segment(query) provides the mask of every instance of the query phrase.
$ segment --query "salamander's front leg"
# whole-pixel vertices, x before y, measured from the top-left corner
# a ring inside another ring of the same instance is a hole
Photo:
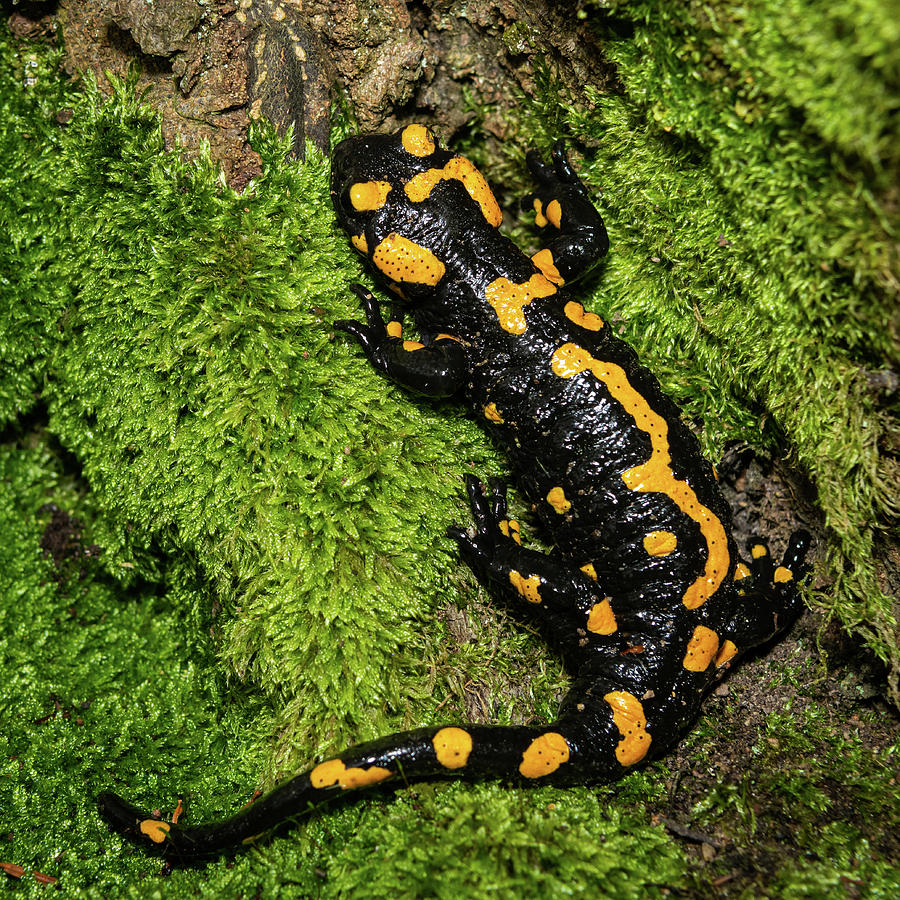
[[[355,284],[350,288],[363,302],[367,323],[354,320],[342,320],[333,323],[334,327],[347,332],[357,339],[370,362],[376,370],[402,386],[420,394],[431,397],[444,397],[452,395],[461,387],[468,375],[464,350],[455,339],[440,335],[428,346],[416,341],[404,340],[402,336],[402,325],[398,320],[385,324],[375,296],[361,285]]]
[[[555,144],[552,153],[552,166],[545,163],[536,151],[528,151],[526,162],[537,184],[535,192],[523,200],[523,210],[534,209],[537,226],[542,229],[550,225],[559,232],[546,246],[532,257],[532,261],[539,267],[547,278],[558,285],[581,276],[606,254],[609,245],[607,233],[601,217],[579,177],[568,161],[562,140]]]

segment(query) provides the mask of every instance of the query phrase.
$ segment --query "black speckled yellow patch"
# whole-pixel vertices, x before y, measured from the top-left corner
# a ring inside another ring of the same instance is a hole
[[[535,738],[523,754],[522,761],[519,767],[520,774],[529,779],[542,777],[553,773],[570,759],[570,749],[566,740],[561,734],[554,732],[548,732]]]
[[[523,283],[517,284],[504,277],[497,278],[487,286],[484,295],[497,314],[501,328],[513,334],[524,334],[527,326],[523,309],[535,299],[551,296],[557,292],[557,287],[542,274],[536,273]]]
[[[435,286],[445,275],[445,266],[431,251],[396,233],[391,233],[376,246],[372,254],[372,261],[385,276],[394,282],[430,285]]]
[[[473,747],[473,741],[471,735],[465,729],[450,726],[442,729],[437,732],[432,740],[438,762],[446,769],[455,769],[464,767],[467,763]]]

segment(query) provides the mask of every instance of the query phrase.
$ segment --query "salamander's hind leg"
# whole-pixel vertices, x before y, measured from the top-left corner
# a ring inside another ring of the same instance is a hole
[[[552,164],[546,164],[535,150],[526,155],[526,162],[536,182],[536,191],[524,199],[522,205],[524,210],[534,209],[537,226],[543,229],[549,225],[559,233],[531,259],[549,280],[559,285],[581,276],[606,254],[609,245],[607,233],[602,220],[579,177],[568,161],[562,141],[557,141],[552,152]]]
[[[519,522],[508,518],[504,484],[492,479],[489,490],[474,476],[468,475],[467,489],[476,527],[474,537],[460,527],[449,528],[447,533],[457,541],[463,559],[483,586],[502,597],[509,605],[526,611],[545,629],[547,638],[568,664],[577,665],[580,652],[615,630],[615,625],[606,628],[612,617],[600,586],[573,563],[520,546]]]
[[[793,533],[780,565],[775,566],[765,541],[754,537],[747,543],[750,559],[750,564],[739,563],[735,575],[735,584],[740,602],[736,616],[727,630],[727,635],[739,652],[766,641],[788,628],[799,616],[804,606],[796,585],[807,571],[804,560],[811,541],[807,531],[799,530]]]

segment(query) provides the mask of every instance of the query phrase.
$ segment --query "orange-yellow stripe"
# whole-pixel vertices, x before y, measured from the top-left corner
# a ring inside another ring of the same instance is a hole
[[[548,280],[559,286],[564,285],[564,280],[554,262],[552,251],[547,248],[543,248],[531,257],[532,261],[541,271]]]
[[[615,755],[621,765],[628,766],[635,764],[645,757],[651,744],[651,736],[646,730],[647,723],[642,704],[633,694],[623,691],[616,691],[605,694],[603,699],[611,706],[613,720],[622,737],[615,749]]]
[[[463,729],[451,726],[440,729],[433,737],[432,742],[438,762],[446,768],[451,769],[463,768],[467,763],[473,746],[473,741],[471,735]]]
[[[717,668],[723,666],[733,658],[738,653],[738,648],[730,639],[726,639],[722,644],[715,659],[715,664]]]
[[[456,180],[461,183],[471,198],[478,204],[485,219],[492,227],[500,226],[502,219],[502,212],[485,178],[469,160],[463,157],[453,157],[441,168],[431,168],[413,177],[405,186],[405,192],[412,202],[421,202],[429,197],[435,186],[444,180]]]
[[[393,281],[417,284],[436,285],[445,273],[445,266],[430,250],[396,233],[389,233],[375,248],[372,255],[372,260],[375,265],[385,276]]]
[[[668,424],[630,383],[624,370],[616,364],[595,359],[587,350],[573,343],[566,343],[554,352],[551,362],[552,370],[560,377],[569,378],[588,370],[606,386],[612,396],[633,418],[637,427],[650,436],[652,449],[651,456],[646,462],[623,473],[622,478],[626,485],[634,491],[663,493],[671,498],[683,513],[698,524],[707,546],[707,558],[703,573],[687,588],[682,599],[687,608],[695,610],[713,595],[727,575],[730,563],[727,536],[720,520],[707,508],[701,504],[696,494],[686,481],[676,479],[672,471],[668,440]]]
[[[554,732],[548,732],[535,738],[523,753],[522,761],[519,767],[520,773],[527,778],[537,778],[550,774],[555,771],[570,758],[570,750],[567,742],[561,734]]]
[[[359,211],[372,211],[380,209],[386,201],[387,196],[392,189],[391,184],[383,180],[355,183],[350,190],[350,199],[354,208]]]
[[[349,789],[363,787],[383,781],[391,775],[390,771],[382,767],[372,766],[367,769],[359,767],[347,767],[341,760],[335,759],[321,763],[310,772],[310,779],[312,786],[318,789],[324,789],[338,783],[342,789]]]
[[[527,577],[515,570],[511,570],[508,575],[510,582],[521,596],[531,603],[542,603],[542,598],[539,591],[541,583],[540,579],[537,575]]]
[[[597,634],[606,635],[614,633],[617,629],[617,623],[608,598],[606,598],[600,602],[594,604],[588,616],[586,628],[589,632]]]
[[[490,402],[484,406],[483,411],[486,418],[495,423],[502,424],[504,420],[495,403],[494,402]]]
[[[564,308],[564,313],[569,319],[587,330],[598,331],[604,327],[604,323],[602,318],[594,313],[586,312],[581,304],[575,301],[568,301]]]
[[[168,823],[153,819],[146,819],[140,822],[139,827],[140,832],[153,842],[159,844],[164,842],[171,827]]]
[[[547,206],[545,212],[546,217],[550,224],[559,229],[561,226],[561,217],[562,213],[561,206],[558,200],[552,200]]]
[[[405,150],[414,156],[421,157],[431,155],[436,148],[435,141],[430,129],[420,124],[411,124],[404,129],[401,135],[401,143]]]
[[[719,638],[716,632],[703,625],[697,625],[688,644],[683,661],[683,667],[689,671],[698,672],[703,672],[707,669],[719,650]]]

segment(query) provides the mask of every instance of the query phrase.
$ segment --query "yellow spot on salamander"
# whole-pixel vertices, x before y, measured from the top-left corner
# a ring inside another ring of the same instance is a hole
[[[484,414],[486,418],[495,423],[500,424],[504,422],[504,420],[495,403],[491,402],[484,406]]]
[[[570,752],[568,744],[561,734],[554,732],[548,732],[534,739],[529,746],[523,753],[519,771],[525,778],[538,778],[552,773],[569,760]]]
[[[547,205],[545,213],[547,219],[551,225],[558,229],[561,227],[561,218],[562,212],[560,204],[558,200],[553,200]]]
[[[386,332],[390,338],[400,338],[402,335],[402,323],[393,319],[392,321],[388,322],[386,326]]]
[[[428,198],[436,185],[446,180],[455,180],[460,182],[472,199],[478,204],[485,219],[491,226],[498,227],[502,220],[502,212],[485,178],[467,158],[457,156],[452,158],[441,168],[431,168],[414,176],[405,186],[405,191],[410,200],[415,203],[423,201]]]
[[[434,736],[432,742],[438,762],[447,769],[455,769],[463,767],[467,764],[473,745],[472,736],[466,731],[457,727],[448,727],[440,729]]]
[[[424,348],[424,344],[416,341],[404,340],[402,346],[405,351],[410,352],[422,349]]]
[[[159,844],[164,842],[171,828],[168,823],[153,819],[146,819],[140,822],[139,827],[140,832],[153,842]]]
[[[435,149],[435,141],[430,129],[420,124],[413,124],[406,127],[401,134],[401,143],[405,150],[412,155],[419,157],[431,155]]]
[[[633,418],[637,427],[650,437],[652,450],[649,460],[623,473],[622,480],[633,491],[663,493],[671,498],[683,513],[698,524],[707,546],[707,558],[704,570],[686,590],[681,600],[688,609],[696,609],[715,593],[728,573],[730,562],[727,537],[722,523],[713,512],[701,504],[696,494],[687,482],[675,478],[671,466],[668,439],[668,424],[630,383],[623,368],[615,364],[596,359],[586,349],[568,342],[554,352],[551,362],[552,369],[559,377],[570,378],[588,370],[606,386],[612,396]]]
[[[533,207],[535,211],[535,223],[537,227],[543,228],[549,223],[543,212],[541,199],[535,198],[533,202]]]
[[[356,182],[350,189],[350,202],[357,211],[372,211],[380,209],[386,201],[387,196],[392,189],[390,183],[383,181]]]
[[[607,693],[603,698],[612,708],[613,721],[622,738],[615,748],[615,755],[621,765],[628,766],[635,764],[645,757],[650,748],[651,736],[646,730],[646,719],[642,705],[632,693],[621,691]]]
[[[793,580],[793,573],[787,568],[779,565],[775,570],[773,577],[774,583],[785,583]]]
[[[603,319],[599,316],[593,313],[586,312],[581,304],[575,301],[568,301],[564,308],[564,315],[576,324],[587,330],[596,331],[602,330],[604,323]]]
[[[502,329],[514,334],[523,334],[527,328],[523,308],[535,299],[550,296],[557,292],[557,288],[542,274],[536,273],[523,283],[517,284],[504,277],[497,278],[485,288],[485,297],[497,313]]]
[[[391,776],[391,772],[383,767],[373,766],[367,769],[356,767],[347,768],[339,758],[318,764],[311,772],[309,777],[313,787],[323,789],[338,784],[343,789],[359,788],[378,783]]]
[[[336,759],[334,760],[326,761],[316,766],[310,773],[310,779],[312,786],[319,789],[331,786],[338,782],[339,778],[346,770],[346,765],[341,761]]]
[[[396,233],[391,233],[376,246],[372,255],[372,261],[387,278],[393,281],[419,284],[436,285],[445,274],[445,266],[431,251]]]
[[[758,544],[753,546],[751,550],[751,554],[753,559],[759,559],[767,556],[768,552],[766,547],[762,544]]]
[[[648,555],[655,556],[663,556],[668,555],[674,551],[677,545],[677,539],[674,533],[662,530],[650,532],[643,539],[643,545]]]
[[[715,664],[717,668],[723,666],[733,658],[738,653],[738,648],[730,639],[726,639],[722,644],[720,649],[715,659]]]
[[[750,576],[750,569],[743,563],[738,563],[735,568],[734,579],[735,581],[742,580]]]
[[[532,261],[550,281],[559,286],[564,285],[564,280],[554,262],[552,251],[545,248],[536,253],[531,257]]]
[[[716,632],[699,624],[695,629],[693,635],[688,643],[687,650],[683,662],[683,667],[689,671],[702,672],[708,668],[719,648],[719,638]]]
[[[590,577],[592,580],[597,581],[597,574],[594,566],[592,563],[588,563],[580,567],[580,570]]]
[[[516,520],[503,520],[499,523],[499,527],[502,534],[507,537],[511,537],[517,544],[521,545],[520,523]]]
[[[571,503],[566,497],[562,487],[557,486],[552,488],[548,493],[546,497],[547,501],[558,514],[564,514],[571,509]]]
[[[352,235],[350,239],[354,247],[362,254],[368,254],[368,246],[364,233],[359,235]]]
[[[517,570],[511,570],[509,574],[509,580],[519,594],[532,603],[541,603],[542,599],[539,593],[540,579],[538,576],[523,577]]]
[[[587,623],[587,630],[592,633],[604,635],[608,635],[614,633],[617,629],[617,623],[608,598],[598,603],[594,604],[588,616]]]

